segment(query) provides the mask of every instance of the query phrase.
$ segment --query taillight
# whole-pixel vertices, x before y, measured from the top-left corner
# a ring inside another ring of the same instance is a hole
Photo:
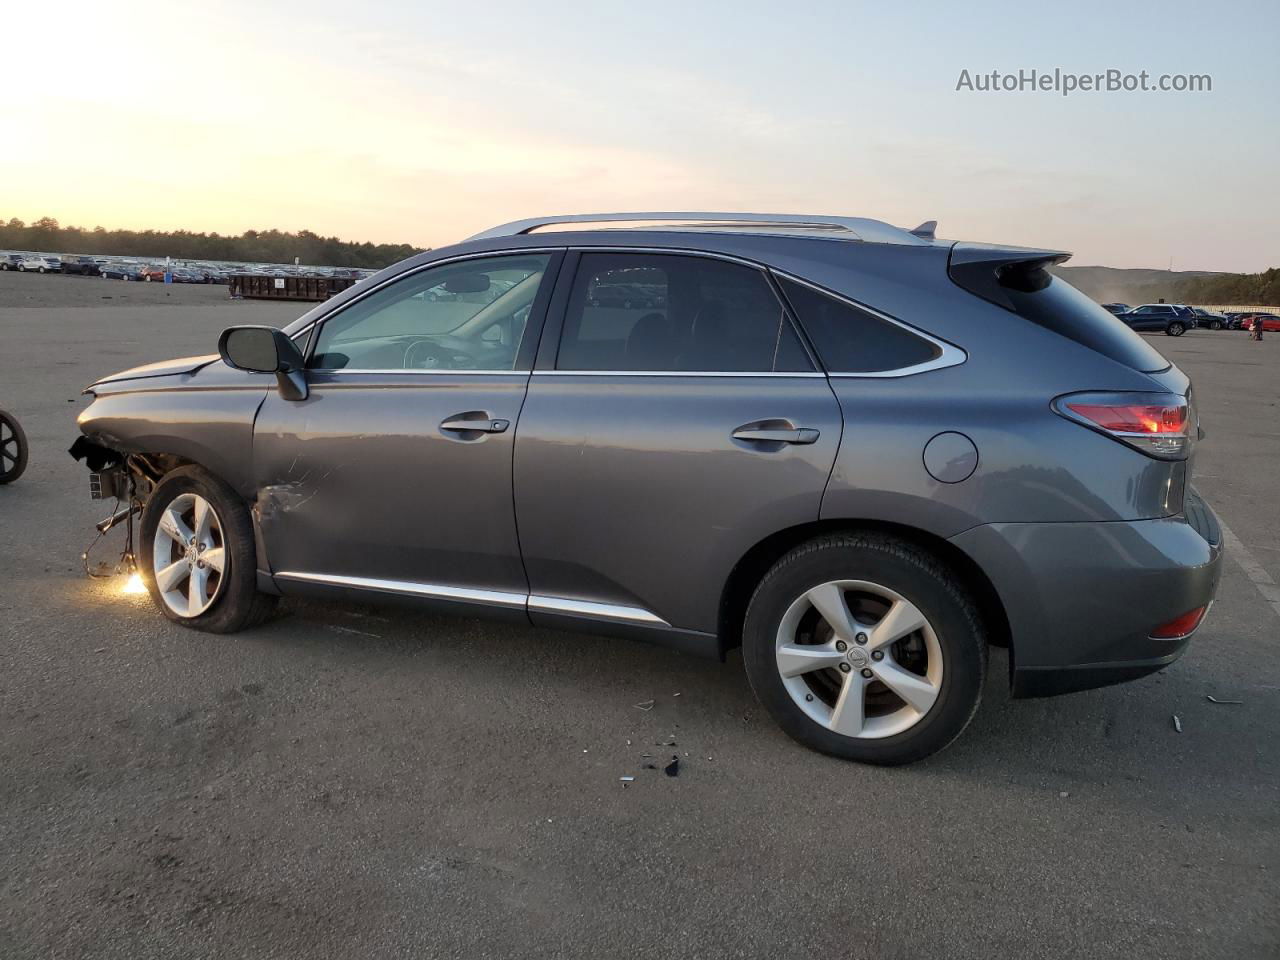
[[[1153,629],[1150,636],[1156,639],[1181,639],[1195,632],[1198,628],[1208,608],[1206,604],[1187,612]]]
[[[1053,404],[1054,410],[1061,415],[1156,458],[1173,460],[1187,458],[1195,430],[1188,398],[1175,394],[1135,393],[1079,393],[1058,397]]]

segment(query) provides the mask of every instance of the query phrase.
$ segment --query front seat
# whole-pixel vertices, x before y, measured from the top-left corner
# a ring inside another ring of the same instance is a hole
[[[625,349],[626,369],[634,371],[670,369],[674,353],[674,338],[670,322],[665,315],[655,312],[644,315],[637,320],[627,338]]]

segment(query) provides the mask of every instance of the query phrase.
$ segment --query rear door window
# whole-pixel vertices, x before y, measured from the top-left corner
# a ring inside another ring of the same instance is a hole
[[[704,257],[619,252],[582,254],[567,310],[555,368],[568,371],[633,372],[808,372],[813,367],[781,304],[764,274],[752,267]]]

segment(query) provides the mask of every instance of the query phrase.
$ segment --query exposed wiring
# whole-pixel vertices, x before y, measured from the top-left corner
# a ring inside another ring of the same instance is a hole
[[[96,573],[91,569],[89,561],[91,552],[106,535],[109,530],[100,531],[94,539],[82,553],[82,560],[85,572],[91,579],[107,579],[125,571],[121,569],[126,563],[126,558],[130,557],[132,541],[130,524],[127,533],[126,542],[121,554],[114,568],[105,573]],[[109,516],[116,515],[120,506],[121,500],[117,496],[114,507]]]

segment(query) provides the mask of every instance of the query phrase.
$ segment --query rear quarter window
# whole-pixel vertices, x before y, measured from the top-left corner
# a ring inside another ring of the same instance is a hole
[[[808,286],[780,276],[780,285],[828,372],[835,373],[875,373],[909,368],[934,360],[942,353],[936,344],[904,328]]]

